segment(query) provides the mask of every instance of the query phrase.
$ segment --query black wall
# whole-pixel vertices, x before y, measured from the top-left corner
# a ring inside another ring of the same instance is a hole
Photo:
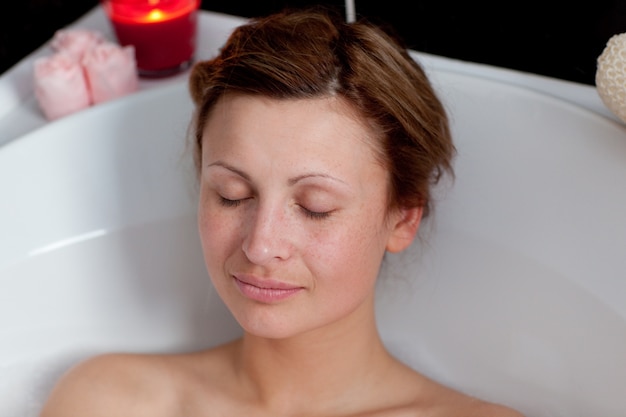
[[[356,10],[358,15],[393,28],[410,48],[437,55],[520,70],[581,83],[593,85],[597,58],[612,35],[626,31],[626,0],[604,0],[591,2],[535,1],[493,3],[452,0],[444,1],[356,0]],[[30,0],[19,2],[11,2],[18,11],[0,14],[0,73],[5,70],[51,37],[55,30],[69,24],[96,5],[98,0]],[[343,10],[343,1],[268,0],[264,1],[240,0],[202,0],[203,9],[248,17],[267,14],[285,7],[299,7],[314,4],[323,4]]]

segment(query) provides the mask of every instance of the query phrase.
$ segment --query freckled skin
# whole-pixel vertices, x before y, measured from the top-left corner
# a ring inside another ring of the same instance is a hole
[[[204,131],[199,224],[206,262],[215,287],[245,330],[268,337],[285,337],[329,324],[361,308],[369,309],[374,285],[392,227],[385,217],[387,201],[380,197],[385,195],[389,175],[376,160],[369,144],[371,133],[353,117],[344,102],[331,98],[298,102],[234,96],[220,102]],[[304,291],[281,305],[263,305],[245,300],[233,284],[232,274],[246,272],[303,286]],[[311,218],[302,210],[318,205],[314,210],[331,211],[325,218]],[[243,199],[236,207],[223,207],[220,198]],[[303,175],[314,175],[293,183],[293,179]]]

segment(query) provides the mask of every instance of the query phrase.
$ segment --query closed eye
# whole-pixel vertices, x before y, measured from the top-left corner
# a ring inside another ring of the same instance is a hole
[[[219,199],[220,204],[225,207],[236,207],[240,205],[245,199],[228,199],[224,197],[220,196]]]
[[[320,212],[313,211],[306,208],[302,206],[300,206],[302,210],[306,217],[315,220],[320,220],[328,218],[332,213],[332,211]]]

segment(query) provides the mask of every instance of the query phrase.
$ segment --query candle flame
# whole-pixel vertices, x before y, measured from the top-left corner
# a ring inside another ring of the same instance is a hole
[[[164,14],[161,10],[157,9],[154,9],[153,11],[152,9],[147,17],[147,20],[152,21],[158,21],[163,19],[164,18]]]

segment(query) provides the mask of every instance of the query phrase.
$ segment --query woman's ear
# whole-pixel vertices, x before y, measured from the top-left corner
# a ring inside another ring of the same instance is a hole
[[[400,208],[394,215],[394,223],[392,224],[392,228],[386,247],[387,251],[394,253],[400,252],[410,246],[414,239],[421,221],[423,212],[423,207],[413,207],[411,208]]]

